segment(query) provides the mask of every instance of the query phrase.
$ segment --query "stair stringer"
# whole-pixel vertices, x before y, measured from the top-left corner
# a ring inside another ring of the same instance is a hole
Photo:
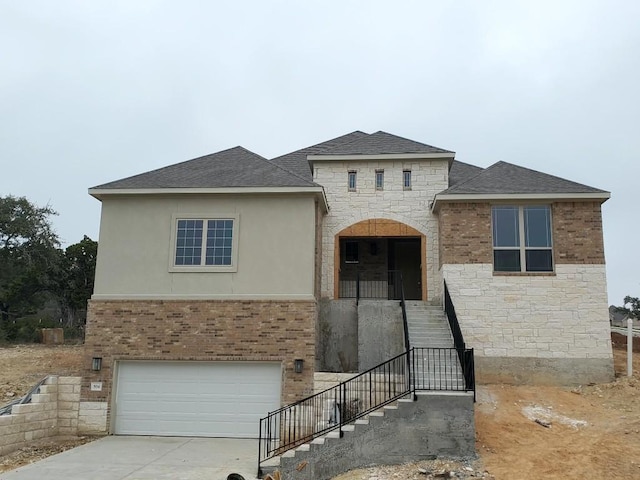
[[[441,457],[475,457],[475,433],[473,392],[417,392],[417,400],[401,399],[396,404],[386,406],[343,428],[343,435],[340,439],[338,431],[331,432],[284,454],[280,459],[280,466],[275,468],[288,480],[327,480],[346,471],[370,466],[399,464]]]

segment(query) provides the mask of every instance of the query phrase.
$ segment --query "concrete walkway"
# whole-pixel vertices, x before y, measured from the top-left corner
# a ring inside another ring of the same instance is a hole
[[[0,474],[1,480],[162,480],[225,480],[230,473],[239,473],[247,480],[256,479],[257,467],[257,440],[199,438],[171,437],[109,436],[14,470]]]

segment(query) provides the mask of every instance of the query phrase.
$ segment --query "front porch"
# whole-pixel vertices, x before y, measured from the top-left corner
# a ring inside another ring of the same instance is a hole
[[[335,236],[334,265],[334,298],[399,299],[400,278],[402,278],[406,300],[427,300],[426,255],[426,238],[424,234],[402,223],[383,219],[373,219],[357,223],[341,231]]]

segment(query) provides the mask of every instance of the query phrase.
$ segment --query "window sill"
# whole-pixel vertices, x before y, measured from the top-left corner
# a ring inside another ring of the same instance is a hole
[[[556,276],[556,272],[507,272],[493,271],[493,276],[544,276]]]
[[[169,266],[169,272],[174,273],[230,273],[237,272],[237,267],[232,265],[232,266]]]

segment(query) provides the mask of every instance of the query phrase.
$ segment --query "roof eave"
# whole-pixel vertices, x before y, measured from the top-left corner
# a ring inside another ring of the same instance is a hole
[[[109,196],[124,195],[169,195],[184,194],[188,195],[199,194],[277,194],[310,193],[324,195],[323,187],[319,186],[296,186],[288,187],[248,187],[188,188],[184,187],[174,188],[92,188],[88,189],[88,194],[101,201],[105,197]]]
[[[535,194],[531,193],[505,194],[436,194],[431,208],[432,212],[436,212],[442,203],[455,202],[461,202],[514,201],[518,202],[527,201],[555,201],[559,200],[568,201],[583,201],[596,200],[603,203],[611,197],[610,192],[592,192],[588,193],[541,193]]]

